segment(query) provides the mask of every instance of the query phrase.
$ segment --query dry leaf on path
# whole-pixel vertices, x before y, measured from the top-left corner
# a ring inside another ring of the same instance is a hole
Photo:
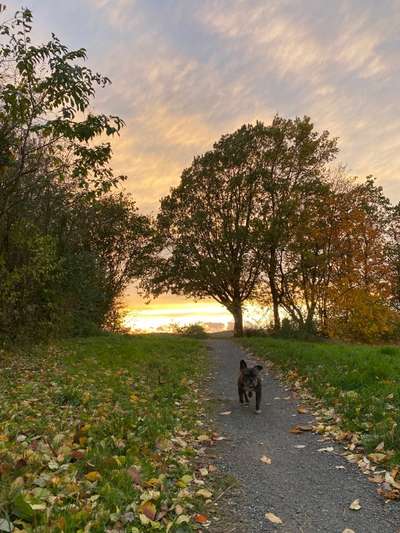
[[[352,510],[360,510],[361,508],[361,506],[359,502],[359,499],[355,499],[350,505],[349,508]]]
[[[265,518],[271,522],[275,524],[283,524],[282,520],[277,516],[274,514],[270,512],[269,512],[265,514]]]
[[[297,425],[295,426],[289,430],[291,434],[292,433],[297,434],[304,432],[311,432],[312,430],[312,426],[301,425]]]
[[[231,413],[231,411],[224,411],[226,412],[221,412],[220,415],[224,415],[224,416],[232,414]]]
[[[298,406],[297,408],[297,412],[300,414],[307,414],[308,412],[307,408],[303,406]]]
[[[318,452],[333,452],[334,450],[334,448],[332,447],[324,447],[326,448],[322,448],[318,449]]]
[[[271,464],[272,462],[271,458],[267,457],[269,456],[263,455],[260,459],[261,462],[265,464]]]

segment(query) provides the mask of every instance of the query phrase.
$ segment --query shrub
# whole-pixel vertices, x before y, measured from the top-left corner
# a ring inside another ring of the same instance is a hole
[[[182,336],[189,337],[199,338],[203,338],[207,337],[207,334],[205,329],[201,324],[195,323],[194,324],[190,324],[186,326],[175,326],[175,333]]]

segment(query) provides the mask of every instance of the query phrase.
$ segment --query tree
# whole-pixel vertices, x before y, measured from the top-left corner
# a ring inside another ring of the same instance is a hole
[[[183,172],[181,182],[161,204],[161,212],[158,218],[158,228],[164,248],[171,254],[159,262],[148,286],[154,295],[166,290],[199,298],[210,296],[225,306],[234,315],[235,335],[242,335],[242,303],[255,296],[262,271],[266,273],[273,305],[276,326],[279,327],[279,314],[280,296],[277,284],[279,250],[287,243],[291,218],[300,204],[305,202],[311,190],[319,181],[326,164],[333,158],[336,151],[336,140],[330,140],[327,131],[319,135],[308,118],[288,120],[276,116],[269,127],[258,121],[255,125],[244,126],[232,134],[223,136],[211,151],[195,159],[191,167]]]
[[[280,267],[288,243],[293,241],[293,233],[298,227],[298,212],[307,210],[311,200],[320,189],[327,171],[327,166],[334,158],[337,152],[337,139],[329,137],[329,131],[317,132],[309,117],[297,118],[293,120],[275,116],[271,126],[265,127],[262,142],[262,153],[260,171],[263,179],[264,199],[264,208],[267,212],[268,226],[265,230],[263,271],[266,281],[269,298],[272,303],[275,329],[280,329],[279,308],[282,302],[282,288],[279,284]]]
[[[260,273],[263,253],[261,232],[265,217],[261,203],[262,191],[258,163],[259,158],[258,141],[265,127],[258,122],[255,126],[244,126],[232,134],[223,136],[209,152],[195,158],[191,166],[183,172],[180,184],[171,190],[170,194],[162,200],[157,222],[160,255],[156,260],[145,285],[147,291],[155,295],[165,291],[197,298],[210,297],[226,307],[233,314],[235,335],[240,336],[243,332],[242,306],[244,302],[252,296]]]
[[[32,13],[26,9],[0,24],[0,293],[0,337],[85,333],[97,330],[107,321],[128,281],[139,275],[148,253],[150,237],[150,221],[139,214],[131,198],[124,194],[112,194],[112,189],[125,177],[115,176],[110,165],[112,152],[110,142],[101,142],[105,137],[118,134],[124,123],[119,117],[93,113],[89,109],[96,90],[110,83],[109,79],[91,71],[84,63],[87,54],[84,49],[70,50],[53,35],[47,43],[36,45],[31,42]]]

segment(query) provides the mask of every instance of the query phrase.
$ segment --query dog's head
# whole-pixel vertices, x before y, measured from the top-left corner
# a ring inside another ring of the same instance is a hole
[[[260,382],[260,375],[259,377],[260,371],[264,368],[260,365],[257,365],[251,368],[248,368],[246,363],[243,359],[240,362],[240,377],[243,388],[249,391],[255,390]]]

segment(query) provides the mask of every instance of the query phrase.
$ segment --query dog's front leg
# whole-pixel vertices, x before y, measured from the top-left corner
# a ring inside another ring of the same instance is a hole
[[[238,387],[238,391],[240,403],[243,404],[243,390],[239,385]]]
[[[243,388],[242,389],[239,385],[238,390],[240,402],[243,406],[243,403],[246,407],[248,404],[248,400],[247,395]],[[245,400],[245,404],[244,402]]]
[[[260,404],[261,403],[262,391],[261,384],[259,384],[256,389],[256,412],[257,414],[261,413]]]

